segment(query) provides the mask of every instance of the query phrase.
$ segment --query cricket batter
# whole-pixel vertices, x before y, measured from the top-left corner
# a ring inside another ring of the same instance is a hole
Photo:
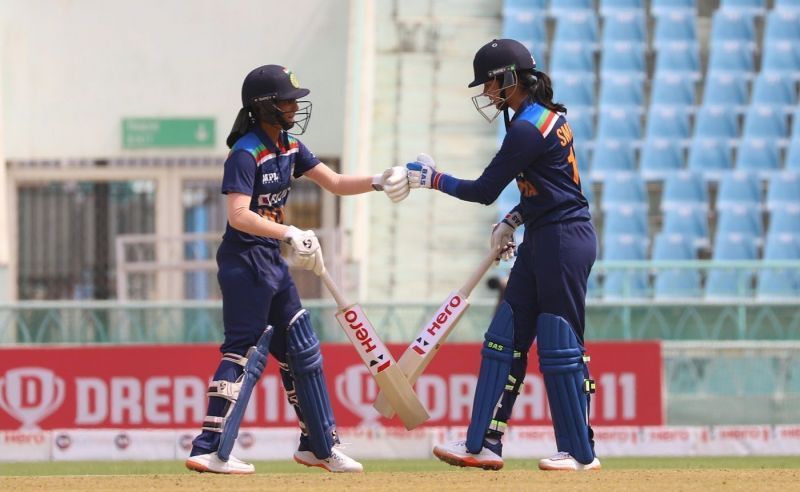
[[[508,246],[502,254],[506,260],[513,254],[513,233],[518,226],[525,224],[524,236],[501,303],[485,335],[480,371],[466,440],[435,446],[434,455],[452,465],[499,469],[503,466],[501,440],[527,370],[528,352],[534,339],[538,337],[537,350],[551,411],[558,453],[539,462],[540,470],[581,470],[600,469],[600,461],[595,457],[593,435],[588,419],[589,397],[595,386],[589,375],[584,352],[585,299],[588,277],[596,256],[596,238],[581,185],[570,126],[565,117],[566,107],[554,101],[550,77],[538,70],[530,52],[516,40],[496,39],[478,49],[473,61],[474,79],[468,87],[483,86],[482,94],[472,98],[476,108],[490,123],[503,111],[507,133],[498,153],[476,180],[464,180],[436,171],[433,159],[423,154],[407,166],[411,188],[434,188],[463,200],[491,205],[510,181],[516,179],[522,200],[494,228],[491,238],[492,247]],[[515,113],[509,121],[508,109]]]
[[[409,191],[406,170],[399,166],[374,176],[346,176],[338,174],[324,164],[302,143],[292,135],[304,133],[311,113],[311,102],[299,100],[311,92],[301,87],[293,71],[278,65],[265,65],[252,70],[245,78],[242,89],[242,106],[227,142],[231,149],[224,166],[222,192],[227,198],[227,227],[217,253],[218,277],[223,299],[224,341],[220,348],[222,357],[208,391],[209,403],[201,433],[195,438],[186,466],[191,470],[230,474],[254,473],[254,466],[230,455],[249,396],[265,365],[268,352],[279,362],[282,380],[289,402],[294,406],[301,429],[300,444],[293,458],[301,464],[320,467],[332,472],[362,472],[362,465],[335,447],[339,442],[323,371],[320,345],[279,248],[281,240],[291,245],[293,264],[319,274],[325,269],[319,242],[314,232],[285,224],[284,208],[294,179],[305,176],[332,193],[348,196],[381,189],[395,202],[404,199]]]

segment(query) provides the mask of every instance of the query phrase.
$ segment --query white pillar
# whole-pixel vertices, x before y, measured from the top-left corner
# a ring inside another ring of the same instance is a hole
[[[9,218],[9,208],[7,189],[7,167],[5,153],[5,120],[0,116],[0,302],[10,300],[12,279],[9,274],[10,252],[10,239],[12,223]],[[5,75],[4,70],[6,66],[4,60],[0,58],[0,115],[4,114],[3,96],[5,85]],[[0,54],[5,52],[3,41],[4,37],[2,28],[0,24]]]

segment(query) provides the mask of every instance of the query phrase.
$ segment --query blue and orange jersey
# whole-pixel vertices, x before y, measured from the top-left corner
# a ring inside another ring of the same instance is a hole
[[[435,187],[460,199],[487,204],[492,204],[511,180],[515,179],[520,191],[520,203],[515,209],[523,215],[526,227],[534,229],[552,223],[570,220],[590,220],[590,215],[587,201],[582,192],[577,160],[574,152],[572,131],[564,115],[552,111],[541,105],[529,101],[515,114],[500,149],[477,180],[459,180],[448,175],[436,174],[434,182]]]
[[[259,128],[255,128],[238,140],[232,148],[225,162],[222,186],[222,193],[241,193],[251,197],[249,209],[270,220],[283,224],[285,216],[284,208],[288,199],[292,181],[317,165],[320,161],[304,144],[292,136],[282,131],[279,142],[275,143]],[[227,224],[223,240],[249,245],[260,244],[279,247],[278,240],[249,234],[235,229]]]

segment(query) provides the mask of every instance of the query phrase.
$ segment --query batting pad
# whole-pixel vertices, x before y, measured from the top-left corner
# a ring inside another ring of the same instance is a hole
[[[586,370],[583,359],[584,350],[568,322],[561,317],[543,312],[537,319],[537,341],[540,369],[544,379],[558,450],[567,452],[580,463],[587,464],[591,463],[595,457],[588,433],[588,396],[584,388]]]
[[[507,302],[503,301],[497,311],[485,335],[485,339],[481,353],[482,358],[473,406],[471,420],[467,431],[466,448],[469,453],[479,453],[483,446],[484,438],[494,414],[496,407],[508,380],[513,358],[513,312],[511,307]]]
[[[322,356],[319,342],[312,328],[308,312],[304,310],[290,325],[288,329],[287,352],[287,361],[295,382],[295,387],[299,406],[303,415],[310,449],[318,459],[325,459],[331,456],[331,449],[338,441],[334,419],[322,366]]]

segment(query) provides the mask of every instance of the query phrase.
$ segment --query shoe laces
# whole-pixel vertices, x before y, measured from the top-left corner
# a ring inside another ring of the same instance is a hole
[[[554,460],[558,460],[571,458],[571,455],[567,452],[563,452],[563,451],[555,454],[550,457],[549,459]]]

